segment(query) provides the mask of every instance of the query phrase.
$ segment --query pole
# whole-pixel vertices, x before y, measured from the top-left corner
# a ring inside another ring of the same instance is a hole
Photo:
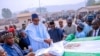
[[[41,3],[40,2],[42,1],[39,0],[39,6],[40,10],[39,8],[40,11],[39,12],[41,16]]]
[[[85,6],[87,6],[87,0],[85,0]]]

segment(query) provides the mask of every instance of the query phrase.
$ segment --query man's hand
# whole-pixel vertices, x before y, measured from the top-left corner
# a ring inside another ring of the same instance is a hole
[[[43,41],[47,43],[50,44],[51,44],[52,40],[53,39],[47,39]]]
[[[29,48],[29,52],[32,52],[33,51],[32,48]]]
[[[36,55],[32,52],[31,52],[26,55],[27,56],[34,56]]]

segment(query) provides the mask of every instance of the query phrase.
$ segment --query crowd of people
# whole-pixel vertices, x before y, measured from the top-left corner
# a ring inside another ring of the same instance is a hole
[[[100,12],[96,12],[98,13],[91,13],[87,14],[85,18],[84,19],[82,15],[77,15],[75,22],[74,23],[74,18],[72,17],[68,17],[66,20],[66,26],[64,26],[63,20],[61,20],[57,23],[59,23],[59,27],[56,27],[55,21],[51,20],[53,21],[47,22],[40,22],[40,20],[37,14],[32,14],[32,19],[31,23],[27,24],[29,25],[23,24],[22,23],[22,28],[19,30],[18,31],[16,25],[10,25],[9,28],[6,26],[5,25],[5,30],[2,32],[0,32],[0,56],[25,56],[23,55],[30,56],[34,56],[35,54],[34,52],[38,51],[38,50],[43,48],[47,48],[53,43],[55,43],[65,39],[69,34],[74,34],[76,38],[84,38],[93,37],[100,36]]]

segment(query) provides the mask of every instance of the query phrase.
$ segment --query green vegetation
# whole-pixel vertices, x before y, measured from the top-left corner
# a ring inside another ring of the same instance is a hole
[[[12,17],[12,13],[10,9],[6,8],[3,8],[2,10],[2,14],[3,18],[11,18]]]
[[[99,1],[91,0],[87,0],[86,6],[98,5],[100,5],[100,0]]]

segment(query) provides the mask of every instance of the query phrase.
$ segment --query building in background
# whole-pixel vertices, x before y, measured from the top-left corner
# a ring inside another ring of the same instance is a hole
[[[90,6],[79,8],[77,11],[78,14],[82,13],[85,14],[91,12],[89,11],[94,11],[95,12],[100,10],[100,5],[93,5],[95,6]]]

